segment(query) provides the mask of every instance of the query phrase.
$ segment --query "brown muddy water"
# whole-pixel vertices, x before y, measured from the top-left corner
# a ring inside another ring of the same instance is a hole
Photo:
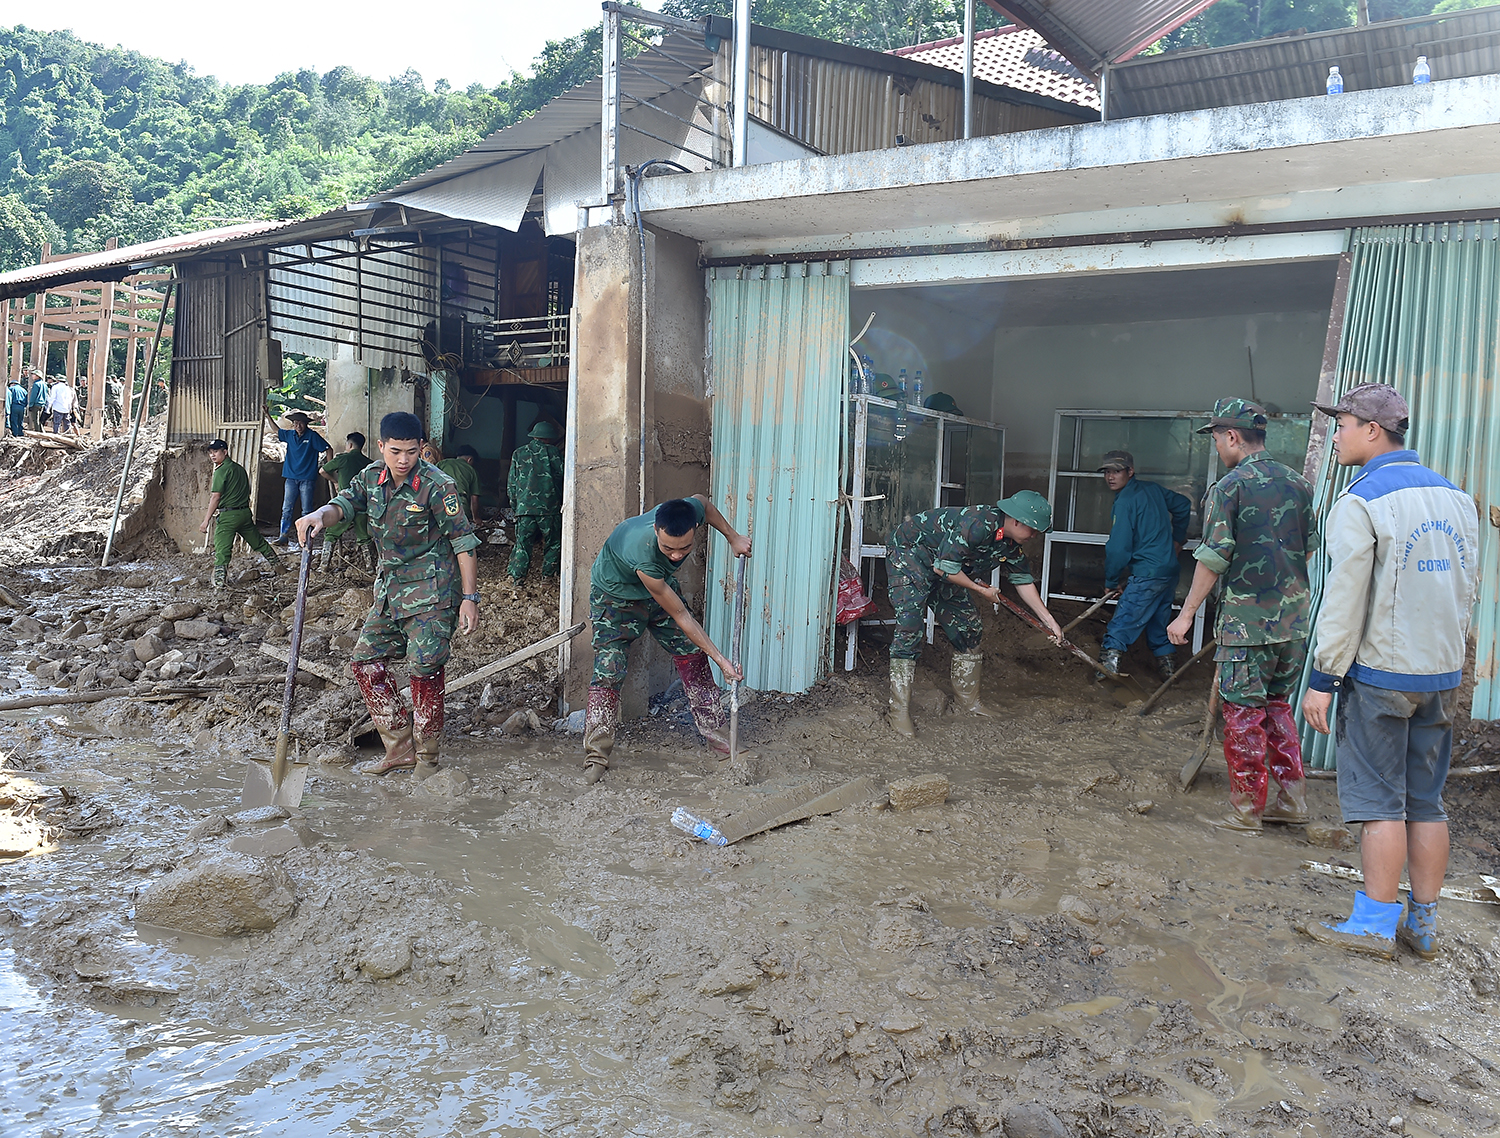
[[[653,720],[625,732],[615,768],[596,789],[581,786],[577,738],[455,742],[449,762],[469,772],[474,791],[455,801],[411,795],[406,775],[378,782],[315,767],[298,823],[303,845],[277,857],[295,886],[296,910],[270,931],[219,941],[136,924],[134,899],[171,869],[226,848],[239,832],[189,837],[205,816],[235,809],[245,750],[265,742],[163,718],[149,738],[121,738],[106,710],[11,715],[0,740],[18,777],[73,793],[72,813],[112,824],[0,868],[0,1133],[7,1135],[822,1135],[1479,1135],[1500,1133],[1500,1031],[1496,1022],[1497,907],[1444,902],[1445,955],[1432,964],[1339,957],[1298,935],[1295,924],[1346,914],[1352,887],[1302,871],[1301,861],[1358,858],[1306,845],[1300,829],[1252,837],[1213,830],[1198,818],[1222,809],[1223,766],[1212,759],[1195,794],[1177,794],[1174,775],[1193,745],[1202,695],[1187,693],[1141,721],[1099,690],[1057,692],[1044,674],[996,720],[919,717],[919,741],[893,740],[879,723],[879,682],[843,678],[794,703],[763,699],[746,710],[746,732],[758,755],[734,767],[712,761],[678,729]],[[911,812],[859,806],[713,850],[669,827],[674,806],[719,818],[771,792],[868,773],[881,781],[935,769],[953,781],[947,804]],[[1496,867],[1462,840],[1495,835],[1500,795],[1477,783],[1453,788],[1455,885]],[[392,978],[373,980],[366,962],[393,946],[409,963]],[[1333,784],[1314,785],[1314,814],[1336,818]]]

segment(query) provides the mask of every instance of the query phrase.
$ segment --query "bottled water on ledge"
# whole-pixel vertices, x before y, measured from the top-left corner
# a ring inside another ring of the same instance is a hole
[[[1331,95],[1344,93],[1344,82],[1338,66],[1331,66],[1329,72],[1326,84],[1326,94]]]
[[[1418,56],[1416,64],[1413,71],[1412,80],[1413,85],[1426,84],[1432,82],[1431,70],[1426,55]]]
[[[898,391],[896,395],[895,422],[892,435],[894,441],[902,441],[907,438],[909,429],[908,414],[908,403],[907,372],[903,367],[898,374]]]
[[[673,813],[671,821],[675,827],[712,845],[723,847],[727,845],[727,840],[710,822],[700,819],[679,806]]]
[[[919,408],[923,406],[923,370],[917,369],[914,375],[914,383],[912,401],[912,405]]]

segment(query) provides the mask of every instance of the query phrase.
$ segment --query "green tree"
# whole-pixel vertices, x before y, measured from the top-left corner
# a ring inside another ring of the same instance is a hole
[[[44,219],[36,216],[16,194],[0,195],[0,270],[8,270],[36,263],[40,258],[43,245],[53,237]]]

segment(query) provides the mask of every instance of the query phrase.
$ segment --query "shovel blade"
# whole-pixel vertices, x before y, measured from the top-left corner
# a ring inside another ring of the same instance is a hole
[[[278,786],[274,780],[271,763],[252,759],[247,761],[240,805],[244,808],[274,805],[291,810],[299,806],[307,777],[308,766],[304,763],[294,763],[289,765],[287,773]]]

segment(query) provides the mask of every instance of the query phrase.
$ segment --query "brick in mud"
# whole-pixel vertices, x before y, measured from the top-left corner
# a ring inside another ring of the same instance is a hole
[[[890,803],[893,808],[903,810],[944,804],[949,794],[950,784],[946,776],[936,773],[910,776],[892,781],[889,786]]]

